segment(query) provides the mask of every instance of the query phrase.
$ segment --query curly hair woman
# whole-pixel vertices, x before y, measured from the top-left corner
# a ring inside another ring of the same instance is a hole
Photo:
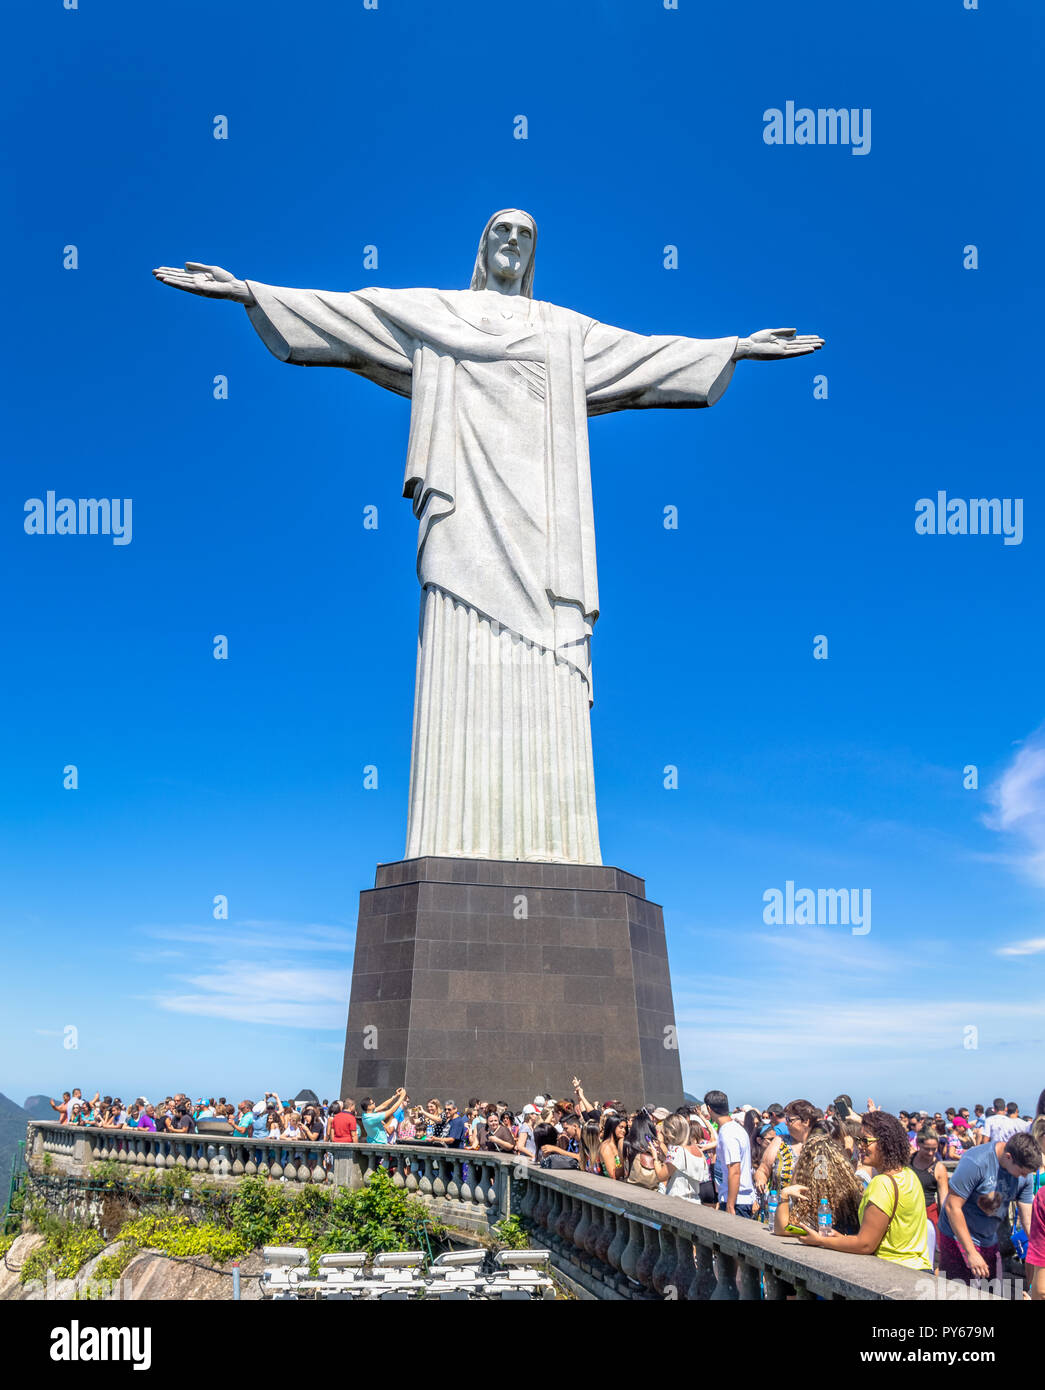
[[[826,1198],[830,1207],[834,1230],[841,1235],[856,1235],[860,1226],[859,1208],[863,1189],[853,1170],[851,1162],[840,1139],[818,1129],[805,1142],[794,1165],[792,1181],[780,1191],[773,1232],[785,1235],[787,1225],[816,1229],[820,1201]]]
[[[898,1118],[884,1111],[877,1110],[864,1115],[858,1143],[863,1157],[876,1172],[859,1203],[859,1228],[855,1235],[820,1234],[806,1225],[800,1243],[850,1253],[872,1254],[919,1271],[931,1272],[932,1266],[928,1252],[928,1226],[924,1196],[920,1182],[910,1168],[910,1146],[906,1131]]]

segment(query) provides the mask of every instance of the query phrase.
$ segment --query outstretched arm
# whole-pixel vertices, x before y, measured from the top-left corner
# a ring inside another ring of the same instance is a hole
[[[707,407],[716,404],[730,383],[737,362],[746,359],[766,361],[816,352],[824,341],[815,335],[800,335],[790,328],[761,330],[746,338],[701,339],[678,336],[644,336],[592,320],[584,331],[583,344],[587,414],[596,415],[625,409]]]
[[[239,279],[220,267],[187,262],[184,269],[160,267],[152,272],[161,283],[202,297],[224,299],[242,305],[265,346],[282,362],[305,366],[328,366],[346,368],[400,395],[411,396],[413,358],[425,313],[431,310],[426,291],[373,290],[346,292],[285,288]]]

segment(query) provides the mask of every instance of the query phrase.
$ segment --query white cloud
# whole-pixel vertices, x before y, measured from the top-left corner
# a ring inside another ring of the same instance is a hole
[[[252,1024],[322,1030],[345,1028],[350,977],[344,968],[304,970],[243,961],[226,961],[208,973],[174,978],[194,988],[192,992],[160,993],[152,1001],[164,1011],[218,1018]]]
[[[991,828],[1021,839],[1024,847],[1008,859],[1036,882],[1045,885],[1045,732],[1038,730],[1019,750],[1011,763],[989,794],[995,811],[984,819]]]
[[[1014,942],[1006,946],[997,948],[996,954],[1005,957],[1019,957],[1039,954],[1045,951],[1045,937]]]
[[[202,928],[197,924],[183,924],[171,926],[146,926],[138,929],[151,938],[186,945],[205,946],[215,949],[247,949],[274,954],[308,951],[350,953],[354,950],[355,932],[348,928],[323,924],[308,924],[274,921],[238,920]]]
[[[344,958],[354,950],[354,933],[346,928],[327,924],[248,919],[202,927],[197,924],[140,927],[146,937],[191,949],[193,974],[171,974],[149,999],[163,1011],[265,1026],[341,1031],[345,1028],[350,982],[350,963]],[[190,957],[190,951],[167,948],[148,948],[138,954],[145,964]],[[319,962],[303,969],[292,957],[303,952],[329,956],[329,964]]]

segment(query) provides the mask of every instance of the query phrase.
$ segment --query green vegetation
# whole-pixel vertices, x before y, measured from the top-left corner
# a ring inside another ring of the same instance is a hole
[[[296,1245],[308,1248],[313,1269],[321,1254],[338,1251],[400,1251],[419,1247],[423,1226],[433,1241],[444,1237],[446,1228],[434,1221],[424,1204],[395,1187],[387,1172],[376,1170],[364,1187],[353,1191],[310,1187],[294,1190],[256,1178],[245,1179],[233,1192],[194,1187],[194,1200],[209,1201],[211,1211],[205,1220],[196,1219],[179,1201],[187,1180],[165,1181],[169,1175],[143,1175],[160,1181],[127,1183],[99,1163],[91,1170],[91,1182],[114,1188],[146,1187],[171,1198],[171,1209],[150,1211],[123,1222],[117,1236],[119,1247],[99,1261],[95,1274],[99,1287],[111,1286],[139,1250],[152,1249],[174,1258],[208,1258],[222,1264],[265,1245]],[[44,1243],[25,1260],[21,1282],[45,1278],[49,1268],[60,1278],[69,1277],[106,1246],[100,1234],[92,1227],[51,1216],[41,1202],[27,1206],[25,1224],[44,1236]],[[98,1292],[84,1291],[84,1297],[98,1297]]]
[[[74,1291],[74,1300],[89,1301],[108,1299],[127,1266],[138,1252],[133,1243],[128,1240],[122,1242],[110,1253],[100,1257],[95,1264],[91,1280],[79,1289]]]
[[[212,1221],[195,1223],[184,1213],[146,1214],[124,1224],[119,1231],[119,1239],[130,1243],[138,1249],[153,1249],[169,1256],[184,1258],[210,1257],[219,1264],[246,1254],[247,1248],[235,1233],[225,1230]]]
[[[529,1249],[529,1240],[521,1225],[519,1217],[513,1215],[503,1219],[492,1228],[494,1239],[492,1244],[495,1248],[518,1249]]]
[[[339,1251],[401,1251],[417,1247],[420,1228],[427,1225],[431,1239],[440,1239],[446,1229],[433,1220],[425,1205],[395,1186],[386,1172],[377,1169],[364,1187],[351,1191],[343,1189],[332,1192],[323,1188],[306,1188],[288,1195],[284,1186],[277,1187],[257,1177],[243,1180],[232,1206],[231,1224],[248,1250],[268,1244],[307,1246],[314,1258],[323,1253]]]
[[[126,1166],[119,1163],[113,1159],[107,1159],[94,1164],[91,1168],[89,1174],[90,1180],[93,1184],[111,1189],[115,1189],[125,1184],[127,1173]]]
[[[124,1191],[130,1194],[152,1195],[162,1200],[173,1202],[187,1187],[191,1187],[195,1195],[205,1198],[215,1194],[219,1189],[213,1184],[197,1184],[184,1168],[165,1169],[139,1168],[120,1163],[112,1158],[93,1164],[88,1174],[91,1185],[113,1191]]]
[[[93,1273],[96,1279],[107,1281],[111,1284],[120,1278],[127,1266],[138,1252],[131,1240],[122,1240],[115,1250],[103,1256],[97,1261]]]
[[[92,1258],[105,1248],[106,1242],[96,1229],[73,1222],[58,1221],[51,1217],[48,1231],[42,1244],[26,1256],[20,1274],[20,1282],[25,1283],[46,1278],[48,1270],[53,1270],[58,1279],[71,1278]]]
[[[49,1238],[58,1234],[64,1226],[70,1224],[58,1216],[50,1213],[42,1201],[27,1201],[24,1210],[23,1219],[25,1228]]]

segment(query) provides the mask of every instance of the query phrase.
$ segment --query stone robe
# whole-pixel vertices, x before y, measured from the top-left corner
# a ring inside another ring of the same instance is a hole
[[[600,864],[589,711],[592,698],[590,638],[599,610],[586,416],[625,409],[710,406],[731,381],[736,337],[711,340],[633,334],[548,303],[494,292],[366,289],[349,293],[285,289],[248,281],[256,302],[247,312],[262,340],[279,359],[296,365],[344,367],[412,400],[404,490],[418,520],[417,573],[422,588],[406,856],[436,855]]]

